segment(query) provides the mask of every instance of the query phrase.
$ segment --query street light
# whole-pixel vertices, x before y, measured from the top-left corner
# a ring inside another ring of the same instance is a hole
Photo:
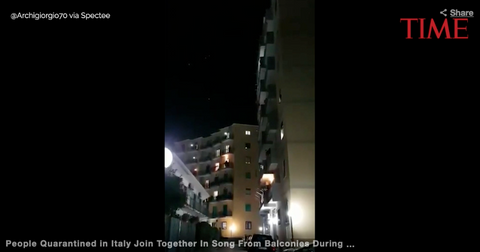
[[[233,233],[235,230],[235,225],[231,224],[233,225],[230,227],[231,234],[231,238],[233,238]]]
[[[173,155],[171,151],[167,148],[165,148],[165,169],[167,168],[172,164],[173,160]]]
[[[294,240],[293,225],[293,221],[294,217],[296,221],[298,224],[302,219],[303,215],[302,210],[297,204],[292,203],[291,205],[291,209],[287,214],[289,217],[291,229],[291,233],[292,241]]]

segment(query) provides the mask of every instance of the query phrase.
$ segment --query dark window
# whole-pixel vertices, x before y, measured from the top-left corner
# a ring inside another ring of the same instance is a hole
[[[246,195],[251,195],[251,188],[246,188]]]
[[[246,221],[245,224],[245,229],[247,230],[251,230],[252,228],[252,222],[250,221]]]
[[[250,149],[251,147],[251,143],[245,143],[245,149]]]
[[[245,174],[247,179],[250,179],[251,177],[251,173],[250,172],[246,172],[246,174]]]
[[[273,44],[274,42],[274,32],[267,32],[266,35],[266,43],[269,44]]]
[[[287,177],[286,176],[286,163],[284,159],[283,161],[283,178]]]
[[[245,204],[245,210],[246,212],[250,212],[251,210],[251,205],[249,204]]]
[[[245,164],[251,164],[251,157],[247,157],[249,156],[245,157]]]
[[[226,230],[227,228],[227,223],[226,222],[222,222],[221,225],[222,230]]]
[[[275,68],[275,57],[271,56],[272,57],[267,57],[267,69],[270,70],[274,70]]]
[[[281,89],[279,89],[278,93],[279,91],[279,97],[278,95],[279,99],[279,103],[281,103],[282,99]]]

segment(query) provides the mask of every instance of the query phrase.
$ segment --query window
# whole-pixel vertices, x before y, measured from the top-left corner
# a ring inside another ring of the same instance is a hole
[[[195,149],[198,150],[199,148],[199,146],[196,142],[195,147]]]
[[[251,148],[251,144],[249,143],[245,143],[245,149],[250,149]]]
[[[252,222],[250,221],[245,221],[245,229],[247,230],[251,230],[252,228]]]
[[[251,173],[250,172],[246,172],[246,178],[249,179],[251,178]]]
[[[267,69],[270,70],[274,70],[275,68],[275,57],[271,56],[273,57],[267,57]]]
[[[225,132],[224,134],[226,137],[226,139],[229,139],[230,137],[230,133],[229,132]]]
[[[245,164],[251,164],[251,157],[247,157],[249,156],[245,157]]]
[[[213,206],[212,209],[212,214],[213,216],[217,216],[218,213],[217,206]]]
[[[249,131],[245,131],[245,135],[251,135],[251,132]]]
[[[218,191],[214,191],[213,196],[213,197],[217,197],[218,195]]]
[[[215,171],[218,171],[220,167],[220,165],[217,161],[217,163],[215,163]]]
[[[223,205],[223,214],[226,215],[227,215],[228,211],[228,205]]]
[[[245,204],[245,210],[246,212],[250,212],[251,210],[251,205],[249,204]]]
[[[280,90],[279,88],[279,92],[278,90],[279,94],[278,96],[279,102],[280,104],[282,100],[281,88]]]
[[[246,188],[246,195],[251,195],[251,188]]]
[[[209,180],[206,180],[205,183],[205,189],[208,189],[209,187]]]
[[[220,149],[216,150],[216,157],[219,157],[220,155]]]
[[[283,178],[287,177],[286,176],[286,163],[284,159],[283,161]]]
[[[221,223],[221,226],[222,230],[226,230],[227,228],[227,224],[225,221]]]
[[[284,128],[283,123],[282,121],[280,128],[280,136],[282,140],[284,136]]]
[[[230,146],[228,145],[226,145],[225,148],[226,153],[229,153],[230,151]]]
[[[267,32],[266,35],[266,43],[269,44],[273,44],[274,42],[274,32]]]

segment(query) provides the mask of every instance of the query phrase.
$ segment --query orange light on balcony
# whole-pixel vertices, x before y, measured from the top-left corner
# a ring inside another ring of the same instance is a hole
[[[274,181],[274,174],[263,174],[263,175],[260,182],[261,182],[261,184],[271,185]]]

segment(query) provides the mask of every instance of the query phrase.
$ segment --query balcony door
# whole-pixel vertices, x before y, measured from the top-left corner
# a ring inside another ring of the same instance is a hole
[[[212,217],[215,217],[213,218],[217,217],[218,212],[217,207],[218,206],[213,206],[212,209]]]
[[[223,205],[223,216],[227,216],[228,212],[228,205]]]

